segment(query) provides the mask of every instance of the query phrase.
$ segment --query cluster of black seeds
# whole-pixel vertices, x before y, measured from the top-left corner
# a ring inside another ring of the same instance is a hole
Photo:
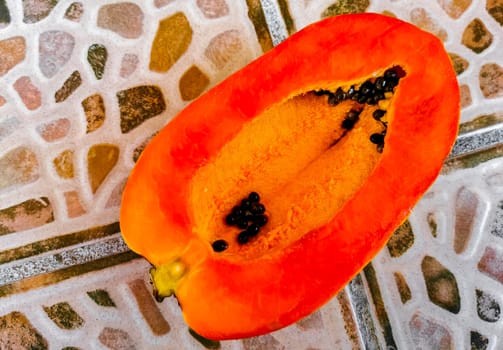
[[[396,66],[385,71],[383,75],[374,79],[369,79],[362,83],[358,88],[353,85],[346,91],[345,91],[340,87],[334,92],[327,90],[318,90],[314,93],[319,96],[328,95],[328,104],[334,106],[345,100],[352,100],[362,104],[376,105],[381,100],[386,99],[385,92],[393,92],[395,87],[398,85],[400,78],[404,76],[405,72],[400,67]]]
[[[333,92],[328,90],[318,90],[313,92],[318,96],[328,96],[328,105],[335,106],[346,100],[352,100],[360,104],[376,105],[382,100],[386,99],[386,93],[395,91],[393,90],[398,84],[400,79],[405,76],[405,72],[399,65],[386,70],[383,75],[374,79],[369,79],[362,83],[358,88],[353,85],[345,91],[340,87]],[[385,110],[378,109],[373,112],[373,118],[381,123],[384,128],[382,132],[371,134],[369,139],[372,143],[377,145],[377,151],[382,152],[384,145],[384,141],[387,130],[387,123],[382,120],[386,112]],[[351,130],[358,121],[363,108],[356,109],[352,108],[346,115],[341,126],[344,130],[341,139],[350,130]],[[340,139],[340,138],[333,142],[331,146],[335,145]]]
[[[260,202],[260,195],[256,192],[251,192],[246,198],[242,199],[239,205],[234,206],[229,214],[225,218],[225,223],[230,226],[235,226],[241,230],[237,237],[238,244],[245,244],[260,232],[260,228],[268,222],[268,218],[265,214],[266,207]],[[219,252],[223,251],[228,248],[228,243],[224,240],[215,240],[212,244],[214,251]]]

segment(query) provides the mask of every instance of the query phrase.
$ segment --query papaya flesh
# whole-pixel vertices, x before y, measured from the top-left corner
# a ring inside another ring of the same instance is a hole
[[[151,275],[158,297],[175,295],[188,325],[199,334],[210,339],[230,339],[260,335],[286,326],[317,310],[350,281],[380,250],[436,178],[455,140],[459,119],[459,87],[449,58],[438,38],[405,22],[376,14],[358,14],[332,17],[308,26],[207,92],[184,109],[147,146],[131,173],[124,191],[121,212],[121,229],[125,242],[153,265]]]

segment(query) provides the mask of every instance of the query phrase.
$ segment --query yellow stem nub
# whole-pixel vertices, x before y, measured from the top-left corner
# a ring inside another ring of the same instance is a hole
[[[158,266],[151,269],[150,272],[151,277],[156,293],[160,297],[168,297],[172,295],[175,291],[178,284],[188,270],[186,265],[181,260],[177,259],[169,263]]]

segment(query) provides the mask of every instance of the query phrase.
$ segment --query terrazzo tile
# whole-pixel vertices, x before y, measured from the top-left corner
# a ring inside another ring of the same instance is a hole
[[[13,68],[25,59],[26,51],[26,41],[24,37],[20,36],[16,36],[6,39],[0,41],[0,57],[3,57],[0,61],[0,77],[4,75]]]
[[[30,199],[6,208],[0,208],[0,235],[27,230],[47,224],[54,221],[54,214],[52,205],[47,197],[41,197],[39,198]]]
[[[61,139],[65,137],[69,133],[71,126],[71,121],[67,118],[61,118],[48,122],[39,125],[36,129],[39,135],[47,142],[53,142]]]
[[[107,291],[102,289],[96,289],[98,290],[88,291],[87,294],[97,305],[104,307],[116,307],[116,305],[111,297]]]
[[[75,22],[80,22],[80,20],[84,11],[84,7],[82,3],[80,2],[72,2],[68,7],[65,13],[64,18]]]
[[[109,327],[105,327],[99,335],[98,340],[105,346],[110,349],[117,350],[132,350],[137,349],[133,339],[128,333],[123,330]]]
[[[493,296],[488,293],[478,289],[476,290],[477,308],[477,313],[479,318],[487,322],[492,322],[490,323],[497,322],[500,318],[501,308],[498,302]]]
[[[424,278],[429,299],[433,303],[438,306],[455,314],[459,312],[461,305],[460,297],[457,282],[455,276],[439,262],[433,257],[427,256],[422,260],[421,268]]]
[[[75,175],[74,162],[75,164],[74,155],[74,150],[64,150],[57,156],[53,160],[53,164],[56,172],[61,178],[66,179],[72,179]]]
[[[11,19],[10,14],[10,12],[6,4],[6,1],[4,0],[0,0],[0,29],[7,27],[10,23]]]
[[[18,118],[12,117],[7,117],[1,121],[0,122],[0,141],[1,143],[3,139],[5,139],[11,134],[15,131],[18,130],[21,123]]]
[[[110,4],[101,6],[98,13],[97,22],[98,27],[106,29],[116,33],[122,37],[129,39],[139,38],[143,32],[143,26],[144,14],[141,8],[137,4],[130,2],[117,2],[119,3]]]
[[[2,171],[0,174],[0,191],[13,186],[31,183],[37,180],[40,176],[40,168],[39,161],[36,154],[30,149],[24,146],[20,146],[7,152],[0,156],[0,168]]]
[[[82,83],[82,79],[79,71],[74,71],[65,81],[60,89],[55,92],[55,102],[58,103],[65,101]]]
[[[41,106],[42,102],[41,92],[39,90],[33,83],[30,78],[31,77],[24,76],[18,79],[13,85],[14,89],[16,90],[26,107],[30,110],[36,110]]]
[[[166,335],[170,330],[170,326],[168,322],[161,313],[151,293],[147,288],[143,280],[138,279],[128,283],[130,289],[134,296],[139,307],[139,310],[149,326],[152,332],[156,336]]]
[[[84,323],[84,319],[74,310],[68,302],[62,302],[49,306],[44,306],[43,308],[47,315],[59,328],[67,330],[72,330],[77,329],[82,327]]]
[[[270,34],[260,0],[246,0],[248,7],[248,16],[253,24],[255,29],[256,34],[263,52],[266,52],[273,48],[273,44],[271,34]]]
[[[449,53],[449,56],[453,65],[455,71],[457,75],[459,75],[463,73],[469,66],[469,62],[461,56],[455,53]]]
[[[92,146],[89,150],[87,156],[87,166],[89,179],[92,192],[95,193],[108,175],[117,163],[119,155],[119,149],[116,145],[108,144],[98,144]]]
[[[79,195],[77,191],[66,191],[68,192],[64,192],[65,202],[66,202],[67,214],[69,218],[74,218],[82,215],[86,213],[86,211],[83,206]]]
[[[458,192],[456,198],[456,203],[455,208],[456,212],[455,217],[455,226],[454,251],[458,254],[463,253],[467,247],[470,239],[473,234],[475,222],[475,218],[477,217],[477,211],[481,205],[480,201],[478,196],[470,190],[464,187],[462,187]]]
[[[40,34],[39,41],[39,66],[40,70],[45,77],[51,78],[57,74],[60,70],[63,67],[67,64],[71,57],[75,46],[75,39],[73,35],[64,31],[52,30]]]
[[[404,276],[399,272],[395,272],[394,275],[396,284],[399,292],[400,298],[403,304],[404,304],[412,298],[411,290],[410,289],[408,285]]]
[[[181,96],[184,101],[189,101],[199,96],[208,86],[210,82],[208,77],[197,66],[193,65],[184,73],[180,79],[179,84],[179,89]]]
[[[225,0],[197,0],[197,5],[204,15],[206,17],[211,19],[221,17],[228,15],[229,11],[229,7],[227,5]]]
[[[150,70],[157,72],[165,72],[169,70],[173,64],[178,61],[183,54],[187,51],[192,40],[193,32],[189,21],[183,12],[178,12],[160,21],[152,46],[150,57]]]
[[[46,18],[57,4],[59,0],[22,0],[23,10],[23,15],[24,13],[23,22],[26,23],[35,23],[40,21]]]
[[[480,259],[478,263],[478,268],[481,272],[498,281],[503,284],[503,255],[501,252],[501,250],[493,247],[486,247],[483,255]]]
[[[410,13],[410,19],[412,23],[426,31],[430,32],[438,37],[441,41],[446,41],[448,37],[446,30],[434,19],[432,17],[424,8],[414,8]]]
[[[473,0],[437,0],[440,5],[445,12],[452,18],[456,19],[460,17],[467,9],[471,4]]]
[[[154,117],[163,112],[166,108],[166,103],[161,90],[156,86],[139,86],[128,89],[117,92],[117,96],[120,112],[120,125],[122,133],[127,133],[139,126],[146,120]]]
[[[109,198],[108,199],[105,206],[107,208],[120,206],[122,198],[122,193],[125,187],[127,179],[124,179],[117,184],[112,191]]]
[[[15,311],[0,317],[0,348],[5,349],[40,349],[38,350],[48,349],[48,345],[47,341],[32,324],[23,313]]]
[[[462,40],[463,45],[464,45],[476,53],[481,53],[491,45],[493,41],[493,34],[489,31],[481,20],[476,18],[470,22],[463,33]]]
[[[494,98],[503,96],[503,68],[499,65],[495,63],[487,63],[482,66],[479,75],[479,82],[481,91],[485,98]]]
[[[407,220],[396,230],[387,243],[387,247],[389,252],[392,257],[398,257],[402,255],[413,245],[414,241],[414,234],[411,226],[409,221]]]
[[[503,5],[501,1],[502,0],[487,0],[486,3],[486,9],[491,16],[501,25],[503,26]]]
[[[87,59],[95,75],[98,80],[103,78],[105,67],[106,62],[108,57],[108,53],[106,47],[101,44],[92,44],[88,50]]]
[[[243,48],[239,31],[235,30],[229,30],[215,36],[210,42],[205,50],[205,55],[213,64],[218,69],[222,69],[234,60],[235,60]]]
[[[106,118],[105,107],[103,99],[100,94],[94,94],[84,99],[81,103],[85,114],[87,123],[86,126],[86,133],[90,133],[100,128],[103,124]]]
[[[409,322],[409,326],[413,341],[417,348],[424,349],[454,349],[453,344],[453,340],[451,332],[446,326],[440,324],[436,321],[432,320],[421,314],[415,314]]]
[[[135,72],[139,63],[139,59],[137,55],[133,54],[126,53],[123,57],[121,62],[120,75],[123,79],[128,77]]]
[[[332,16],[343,14],[358,13],[365,12],[367,8],[371,5],[369,0],[358,0],[354,1],[348,0],[340,0],[327,7],[323,12],[321,16],[322,18]]]

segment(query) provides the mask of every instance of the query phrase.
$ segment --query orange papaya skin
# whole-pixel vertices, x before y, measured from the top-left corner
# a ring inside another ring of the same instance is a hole
[[[230,339],[259,335],[284,327],[315,311],[339,291],[380,251],[394,231],[406,218],[415,204],[436,178],[455,140],[459,119],[459,89],[454,71],[442,44],[436,37],[400,20],[375,14],[359,14],[332,17],[308,26],[207,92],[188,106],[165,127],[146,148],[132,172],[124,192],[121,213],[121,228],[125,243],[157,267],[179,258],[188,268],[176,287],[175,292],[188,325],[198,333],[210,339]],[[213,252],[210,244],[193,235],[191,217],[188,209],[189,183],[197,169],[211,161],[223,146],[235,137],[244,125],[269,107],[283,101],[294,93],[327,83],[353,81],[397,64],[408,73],[400,82],[389,111],[394,116],[386,137],[386,146],[375,169],[357,192],[330,221],[279,251],[274,251],[249,260],[230,260]]]

